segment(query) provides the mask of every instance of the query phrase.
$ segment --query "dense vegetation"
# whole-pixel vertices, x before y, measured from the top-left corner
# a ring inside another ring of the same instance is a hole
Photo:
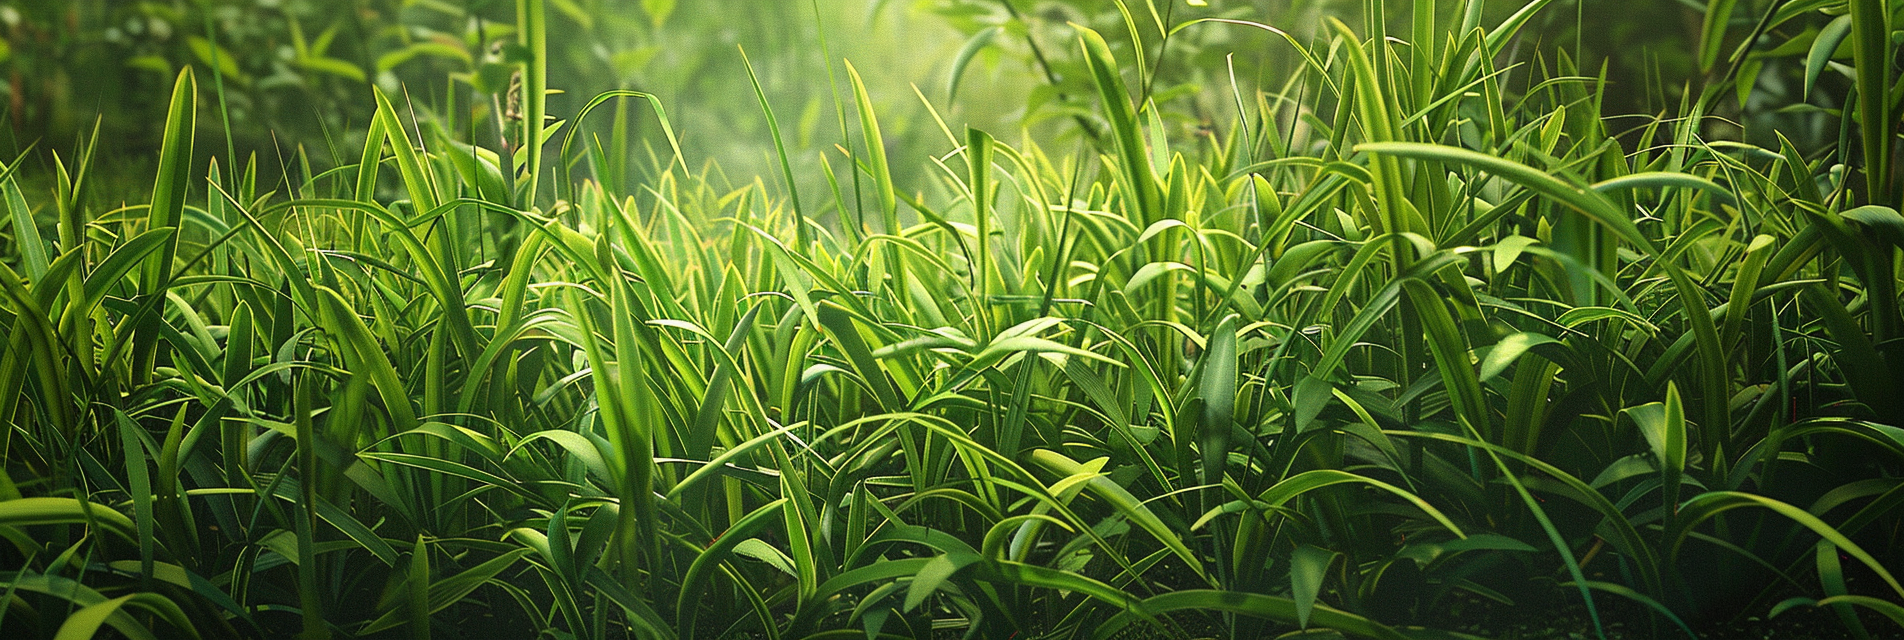
[[[502,46],[453,34],[410,54],[466,64],[429,99],[404,93],[299,35],[291,71],[337,75],[365,97],[274,164],[240,149],[253,77],[209,39],[169,67],[154,163],[131,176],[100,170],[101,123],[73,147],[44,139],[4,166],[0,245],[0,634],[7,637],[1104,638],[1261,638],[1306,629],[1377,638],[1494,637],[1536,614],[1564,636],[1675,637],[1746,619],[1802,619],[1816,634],[1890,638],[1904,626],[1904,316],[1901,295],[1899,0],[1711,1],[1680,56],[1701,82],[1621,92],[1582,58],[1586,9],[1547,0],[1491,8],[1480,0],[1248,3],[1153,1],[935,4],[969,39],[903,145],[891,143],[859,65],[821,60],[807,85],[832,98],[838,146],[811,154],[745,57],[724,58],[748,115],[762,124],[765,175],[741,179],[690,152],[663,96],[621,88],[550,106],[550,68],[586,45],[550,37],[568,0],[462,7],[510,16]],[[955,128],[931,105],[995,48],[1052,84],[1017,113],[1038,129]],[[675,2],[646,0],[639,28],[661,31]],[[378,32],[345,32],[343,42],[398,47]],[[1574,39],[1530,31],[1574,16]],[[1262,48],[1240,81],[1229,53]],[[1671,108],[1647,117],[1620,116],[1608,104]]]

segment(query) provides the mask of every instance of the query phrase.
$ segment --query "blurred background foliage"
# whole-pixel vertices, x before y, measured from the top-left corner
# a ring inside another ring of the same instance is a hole
[[[745,48],[784,122],[793,151],[808,158],[841,142],[840,59],[856,60],[888,129],[889,146],[935,148],[939,133],[922,97],[954,131],[962,124],[1002,131],[1024,130],[1046,144],[1096,132],[1088,83],[1069,23],[1084,24],[1106,34],[1120,58],[1143,45],[1147,91],[1186,138],[1235,117],[1233,90],[1277,89],[1297,69],[1297,53],[1273,34],[1198,18],[1262,19],[1307,43],[1328,14],[1355,25],[1366,20],[1362,0],[1269,0],[1160,3],[1161,14],[1104,0],[552,0],[551,76],[553,117],[572,115],[587,98],[615,88],[656,93],[678,123],[690,158],[710,159],[733,176],[772,175],[765,124],[747,81],[740,50]],[[240,158],[255,152],[270,169],[295,161],[295,145],[360,136],[369,119],[370,86],[405,95],[422,111],[466,114],[458,135],[492,142],[506,112],[513,3],[494,0],[7,0],[0,3],[0,54],[8,136],[0,152],[68,147],[98,123],[103,173],[142,174],[158,144],[169,83],[179,66],[194,65],[209,80],[200,88],[227,107],[203,111],[207,131],[227,130]],[[1529,37],[1556,41],[1521,43],[1523,51],[1573,51],[1583,70],[1607,69],[1609,113],[1657,114],[1676,106],[1686,88],[1701,82],[1697,51],[1704,6],[1686,2],[1591,2],[1539,15]],[[1825,19],[1786,24],[1752,53],[1764,121],[1788,128],[1810,126],[1809,139],[1834,138],[1837,128],[1794,108],[1802,64],[1777,65],[1812,42]],[[314,163],[344,164],[333,149],[306,148]],[[1732,20],[1747,31],[1759,13],[1742,6]],[[1487,19],[1497,22],[1517,8],[1496,2]],[[925,163],[902,163],[896,171],[918,171]],[[200,149],[201,157],[225,150],[222,144]],[[1556,60],[1519,60],[1551,67]]]
[[[795,158],[843,162],[853,114],[841,61],[856,60],[894,149],[932,149],[962,125],[1029,135],[1029,141],[1070,150],[1102,131],[1070,23],[1104,32],[1119,59],[1142,47],[1143,92],[1158,104],[1174,138],[1191,139],[1236,118],[1237,96],[1275,95],[1299,69],[1300,57],[1279,35],[1204,18],[1263,20],[1301,42],[1313,42],[1325,15],[1366,25],[1365,0],[1218,0],[1148,4],[1087,0],[551,0],[551,119],[572,117],[590,97],[618,88],[654,93],[669,110],[691,162],[716,168],[739,182],[775,174],[769,135],[742,61],[744,48],[780,118]],[[462,122],[441,123],[460,139],[495,148],[508,117],[514,2],[480,0],[0,0],[0,67],[6,124],[0,154],[34,153],[22,175],[45,192],[55,149],[72,149],[96,125],[101,132],[95,174],[119,200],[137,200],[143,176],[155,160],[171,78],[181,66],[193,65],[206,80],[202,130],[228,133],[228,143],[200,146],[200,164],[220,152],[257,157],[267,174],[295,178],[353,161],[337,142],[361,137],[370,119],[372,85],[413,102],[413,112],[463,114]],[[1810,153],[1840,143],[1839,105],[1854,76],[1847,39],[1821,69],[1807,59],[1835,18],[1824,11],[1794,11],[1772,26],[1768,9],[1819,3],[1746,0],[1724,3],[1724,17],[1695,1],[1559,3],[1540,13],[1509,53],[1509,78],[1524,86],[1568,68],[1607,76],[1606,113],[1631,115],[1629,137],[1706,87],[1732,94],[1709,105],[1708,135],[1776,148],[1775,130]],[[922,153],[896,153],[894,169],[902,180],[932,169]],[[1703,35],[1715,20],[1720,57],[1702,65]],[[1492,2],[1485,23],[1495,24],[1521,7]],[[605,136],[611,117],[596,117],[586,129]],[[1406,11],[1389,15],[1390,28],[1405,32]],[[653,127],[653,118],[633,117],[631,127]]]
[[[170,82],[181,65],[196,66],[209,104],[227,107],[200,112],[202,131],[228,131],[239,158],[255,152],[269,169],[293,162],[297,146],[362,136],[372,113],[371,85],[413,101],[416,112],[464,114],[465,120],[452,129],[458,136],[492,144],[507,117],[515,3],[492,0],[181,0],[165,2],[12,0],[0,3],[0,68],[4,68],[8,138],[0,152],[17,152],[37,142],[40,149],[67,148],[98,124],[106,174],[117,157],[127,173],[140,174],[158,147]],[[904,79],[929,76],[963,44],[932,12],[858,2],[663,0],[553,0],[550,68],[553,117],[573,115],[588,98],[611,89],[633,89],[662,95],[693,158],[708,158],[741,176],[764,168],[765,125],[747,80],[740,49],[747,49],[769,95],[792,124],[797,148],[812,151],[838,142],[838,117],[815,80],[839,76],[838,58],[861,60],[861,72],[877,92],[897,144],[923,132],[920,107]],[[1023,94],[1034,84],[995,75],[985,80],[994,100],[976,99],[959,111],[996,121],[1010,117],[1014,107],[998,96]],[[332,148],[305,148],[314,163],[347,164]],[[226,151],[223,143],[200,148],[202,158]]]

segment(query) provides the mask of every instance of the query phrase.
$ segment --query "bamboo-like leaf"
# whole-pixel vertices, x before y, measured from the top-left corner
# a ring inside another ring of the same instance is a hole
[[[1467,343],[1442,299],[1428,286],[1420,280],[1406,280],[1404,284],[1417,317],[1428,334],[1428,343],[1438,372],[1459,420],[1490,436],[1499,436],[1475,372],[1471,365],[1470,350]]]
[[[1809,96],[1817,80],[1839,48],[1850,35],[1853,24],[1852,18],[1849,14],[1836,17],[1821,30],[1814,39],[1806,57],[1804,88],[1804,96]]]
[[[1351,321],[1343,327],[1330,343],[1310,376],[1322,379],[1332,377],[1360,338],[1385,314],[1396,306],[1406,283],[1425,276],[1460,261],[1459,255],[1445,251],[1413,263],[1407,272],[1385,285],[1367,300]]]
[[[419,534],[413,547],[406,578],[407,596],[403,605],[398,609],[407,615],[412,637],[427,640],[431,637],[431,627],[429,601],[429,594],[432,576],[429,545],[424,537]],[[519,554],[528,550],[518,550]]]
[[[1490,349],[1480,365],[1478,376],[1478,382],[1484,383],[1502,373],[1518,358],[1533,348],[1542,345],[1559,343],[1554,338],[1541,334],[1529,332],[1521,332],[1503,338]]]
[[[147,213],[146,228],[153,231],[181,226],[184,215],[186,195],[191,168],[196,117],[196,86],[191,69],[189,65],[180,71],[173,88],[160,149],[159,167],[154,183],[152,200]],[[170,284],[177,245],[177,236],[167,235],[159,250],[146,260],[139,289],[140,295],[149,301],[162,299],[165,287]],[[145,380],[154,365],[158,347],[158,334],[155,322],[139,322],[132,338],[133,358],[131,365],[135,380]]]
[[[414,209],[419,213],[433,211],[440,207],[441,201],[427,165],[417,153],[415,147],[390,100],[379,90],[374,92],[377,105],[378,128],[384,133],[394,155],[397,167]],[[367,148],[365,156],[370,156]]]
[[[708,384],[707,390],[688,433],[687,448],[683,455],[693,459],[705,458],[715,439],[722,407],[730,390],[730,383],[736,375],[737,361],[723,360],[717,367]],[[748,310],[736,324],[723,348],[728,354],[736,354],[742,350],[762,307],[756,306]]]
[[[875,358],[861,335],[852,316],[848,310],[827,300],[817,306],[819,313],[817,320],[825,328],[834,342],[845,354],[854,367],[855,371],[873,391],[880,405],[888,411],[898,411],[906,405]]]
[[[1670,514],[1677,512],[1681,477],[1685,470],[1687,458],[1687,431],[1683,406],[1677,387],[1669,382],[1665,403],[1653,403],[1628,410],[1651,447],[1660,466],[1663,508]]]
[[[326,287],[318,287],[318,292],[326,327],[333,333],[348,364],[368,377],[376,389],[391,420],[392,432],[399,433],[414,429],[418,423],[409,393],[401,378],[370,330],[350,305],[340,294]]]
[[[1744,261],[1740,263],[1728,301],[1726,314],[1720,330],[1720,346],[1734,345],[1744,329],[1751,305],[1760,287],[1761,274],[1767,261],[1773,254],[1774,239],[1767,235],[1758,235],[1747,247]]]
[[[1620,176],[1593,184],[1590,188],[1598,193],[1607,194],[1630,190],[1672,188],[1681,188],[1698,190],[1706,193],[1720,202],[1728,204],[1736,204],[1733,192],[1705,178],[1684,173],[1662,172],[1641,172]]]
[[[115,249],[86,276],[82,288],[84,297],[71,302],[66,314],[90,314],[99,303],[112,292],[131,271],[142,263],[148,264],[154,256],[163,254],[167,246],[175,242],[176,234],[173,228],[157,228],[141,234],[127,241]]]
[[[1036,565],[1007,561],[992,561],[973,568],[974,572],[987,578],[1034,587],[1064,590],[1083,594],[1121,608],[1127,608],[1137,604],[1136,599],[1115,587],[1097,580],[1071,572],[1062,571]]]
[[[1828,597],[1848,595],[1848,590],[1844,579],[1842,563],[1836,546],[1826,541],[1821,541],[1813,547],[1820,581]],[[1838,616],[1842,624],[1861,640],[1868,640],[1869,633],[1850,604],[1835,604],[1830,607]]]
[[[358,166],[354,192],[355,199],[366,202],[371,202],[375,200],[379,169],[381,169],[382,151],[388,133],[385,129],[386,118],[374,117],[370,119],[369,128]]]
[[[976,242],[972,252],[976,260],[973,276],[972,288],[978,297],[979,305],[975,311],[981,339],[990,339],[993,335],[992,314],[990,306],[992,298],[992,203],[994,192],[991,175],[994,155],[994,139],[988,134],[977,129],[967,129],[966,155],[968,162],[968,185],[973,205]]]
[[[1365,51],[1358,38],[1346,25],[1331,17],[1328,22],[1344,43],[1344,49],[1350,63],[1355,88],[1352,98],[1366,141],[1376,143],[1398,140],[1401,129],[1399,113],[1391,99],[1390,93],[1378,77],[1370,53]],[[1384,233],[1400,233],[1416,231],[1403,214],[1402,176],[1395,158],[1379,153],[1371,161],[1370,171],[1374,193],[1382,214],[1378,231]],[[1386,51],[1386,45],[1378,40],[1375,48],[1377,57]],[[1398,265],[1406,260],[1397,255]],[[1427,43],[1417,43],[1417,46],[1432,46]]]
[[[794,484],[794,473],[783,473],[780,477],[781,492],[789,504],[781,510],[782,520],[790,554],[794,564],[799,595],[802,601],[808,601],[819,596],[818,587],[825,578],[825,569],[819,566],[821,541],[817,539],[815,526],[819,520],[804,487]],[[787,463],[792,460],[775,448],[778,462]],[[783,464],[781,468],[792,471],[791,464]]]

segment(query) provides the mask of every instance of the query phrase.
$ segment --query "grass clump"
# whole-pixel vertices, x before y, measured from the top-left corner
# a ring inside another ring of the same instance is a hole
[[[1600,116],[1605,85],[1568,58],[1512,63],[1507,50],[1545,1],[1493,23],[1472,3],[1418,2],[1410,33],[1333,22],[1312,42],[1242,18],[1194,19],[1165,28],[1269,31],[1303,61],[1281,91],[1235,96],[1237,117],[1198,139],[1176,139],[1101,33],[1078,27],[1075,45],[1096,93],[1099,149],[1063,157],[980,130],[950,131],[923,184],[898,184],[891,165],[919,152],[887,149],[858,70],[843,67],[856,138],[816,165],[777,158],[788,186],[820,173],[829,192],[803,201],[756,181],[736,187],[685,159],[657,99],[649,101],[668,142],[633,189],[605,170],[628,156],[528,101],[513,152],[470,144],[402,100],[379,93],[359,162],[270,184],[254,167],[191,164],[200,92],[190,68],[178,75],[150,203],[99,212],[82,206],[89,155],[59,166],[50,203],[0,181],[11,217],[0,275],[0,453],[6,632],[21,637],[392,637],[1261,637],[1306,628],[1374,638],[1459,637],[1460,609],[1578,607],[1579,634],[1643,628],[1660,638],[1739,618],[1821,608],[1856,638],[1886,634],[1904,614],[1898,545],[1904,445],[1898,268],[1904,225],[1884,159],[1895,136],[1859,134],[1857,152],[1702,140],[1717,92],[1628,132]],[[540,1],[522,0],[524,49],[546,48]],[[548,86],[533,60],[521,85]]]

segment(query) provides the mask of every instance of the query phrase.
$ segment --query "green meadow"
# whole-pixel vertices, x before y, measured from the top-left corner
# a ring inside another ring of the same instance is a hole
[[[282,0],[0,1],[0,510],[0,636],[11,638],[1031,639],[1884,638],[1904,635],[1904,143],[1904,0],[914,0]]]

